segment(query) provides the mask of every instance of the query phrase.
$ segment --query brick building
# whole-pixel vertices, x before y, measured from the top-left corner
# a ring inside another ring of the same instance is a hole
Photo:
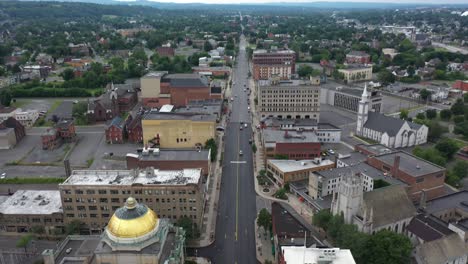
[[[231,68],[226,66],[218,66],[216,67],[192,67],[192,71],[195,73],[204,74],[209,74],[213,76],[227,78],[231,73]]]
[[[277,155],[282,155],[287,156],[288,159],[296,160],[307,159],[312,159],[320,156],[321,149],[321,145],[315,132],[305,132],[285,131],[268,129],[264,129],[263,132],[262,142],[265,152],[265,158],[273,158]]]
[[[143,141],[142,117],[142,115],[141,114],[137,114],[134,119],[133,117],[127,124],[126,129],[127,140],[132,143],[142,143]]]
[[[276,75],[283,79],[290,79],[291,75],[295,73],[295,65],[296,55],[294,51],[290,50],[255,50],[252,55],[253,69],[253,76],[255,80],[266,80]]]
[[[371,59],[370,55],[362,51],[352,51],[346,55],[346,63],[353,64],[369,64],[371,63]]]
[[[307,180],[309,179],[309,174],[316,171],[327,170],[335,168],[335,163],[330,160],[322,160],[319,158],[314,160],[283,160],[269,159],[266,166],[267,174],[272,177],[275,184],[282,186],[287,183],[296,181]]]
[[[76,129],[73,120],[60,120],[55,126],[56,130],[57,129],[59,137],[60,137],[67,142],[70,142],[74,140],[76,136]]]
[[[157,47],[156,49],[156,53],[161,57],[173,57],[175,55],[175,51],[174,48],[170,47]]]
[[[166,104],[170,104],[177,107],[186,106],[190,101],[212,99],[222,99],[222,93],[213,93],[210,86],[210,82],[207,77],[196,74],[167,74],[167,72],[153,72],[146,75],[141,78],[141,95],[144,106],[158,108]]]
[[[125,122],[121,117],[117,116],[108,124],[105,130],[106,140],[107,143],[114,144],[120,144],[124,143]]]
[[[134,84],[127,84],[115,85],[111,83],[107,87],[107,91],[96,99],[88,101],[88,109],[87,114],[91,122],[112,120],[115,117],[125,112],[131,111],[136,104],[138,100],[137,93],[134,88],[136,88]]]
[[[461,80],[457,80],[452,86],[452,88],[464,91],[468,91],[468,81]]]
[[[128,153],[126,156],[126,163],[127,169],[145,168],[152,167],[161,170],[175,170],[180,168],[197,169],[201,169],[202,175],[207,176],[210,174],[211,163],[210,162],[210,150],[184,149],[167,149],[147,148],[137,149],[137,153]]]
[[[64,234],[63,211],[60,196],[60,192],[55,190],[18,190],[11,196],[10,196],[0,204],[0,232],[4,235],[12,235],[16,236],[30,232],[34,232],[37,236],[47,237],[60,235]],[[43,233],[37,232],[38,229],[43,229]]]
[[[156,212],[159,217],[169,219],[175,222],[182,217],[188,217],[201,227],[205,201],[205,188],[202,182],[201,169],[161,170],[149,168],[142,170],[85,170],[73,171],[69,178],[59,185],[63,208],[65,225],[76,219],[84,223],[83,229],[89,231],[90,234],[100,234],[112,215],[129,196],[133,197],[140,203],[144,203]]]
[[[426,192],[427,199],[432,199],[444,195],[445,191],[444,184],[446,169],[437,165],[424,160],[403,151],[398,151],[396,152],[388,153],[374,156],[370,156],[367,160],[368,164],[382,171],[387,175],[400,180],[409,186],[407,190],[410,197],[413,201],[419,201],[422,191]]]
[[[69,142],[73,141],[76,137],[76,131],[75,126],[73,120],[61,120],[52,128],[47,129],[41,136],[42,146],[44,150],[51,150],[60,147],[64,141]]]

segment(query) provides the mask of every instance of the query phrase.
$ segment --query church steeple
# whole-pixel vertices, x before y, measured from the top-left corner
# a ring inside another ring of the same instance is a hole
[[[369,106],[369,95],[367,89],[367,83],[365,83],[364,89],[362,94],[361,99],[359,102],[358,111],[357,123],[356,132],[357,135],[362,136],[363,134],[363,127],[366,122],[368,118]]]

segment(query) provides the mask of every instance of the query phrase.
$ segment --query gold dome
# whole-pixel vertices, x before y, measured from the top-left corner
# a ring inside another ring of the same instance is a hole
[[[158,223],[159,219],[155,212],[147,207],[146,205],[140,204],[133,198],[129,197],[126,202],[125,206],[118,209],[116,211],[110,220],[107,227],[107,231],[114,236],[120,238],[136,238],[144,235],[154,230]]]

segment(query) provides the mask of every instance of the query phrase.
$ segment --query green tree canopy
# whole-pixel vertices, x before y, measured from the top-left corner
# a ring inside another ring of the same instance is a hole
[[[427,98],[430,98],[431,94],[431,92],[426,89],[421,89],[420,91],[420,95],[421,99],[425,101],[429,99]]]
[[[364,263],[373,264],[401,264],[410,263],[410,258],[412,247],[411,243],[409,239],[403,235],[395,233],[391,231],[385,230],[381,230],[367,239],[364,253],[362,258]]]
[[[435,109],[428,109],[427,111],[426,109],[426,114],[427,118],[432,120],[433,119],[437,117],[437,110]]]
[[[271,229],[272,223],[272,217],[270,213],[269,213],[267,209],[263,208],[264,209],[261,209],[258,215],[257,221],[257,225],[260,227],[263,227],[266,231]]]
[[[464,113],[464,104],[462,99],[460,98],[459,97],[453,105],[452,104],[451,110],[454,116],[455,115],[463,115]]]
[[[188,217],[182,217],[177,221],[176,225],[183,228],[184,229],[186,233],[186,237],[189,239],[195,239],[199,237],[200,235],[200,233],[196,223],[194,223],[192,219]]]
[[[3,89],[0,93],[0,104],[4,106],[10,106],[12,98],[12,94],[9,90]]]
[[[69,68],[64,69],[63,71],[60,75],[64,80],[65,81],[69,81],[74,78],[74,73],[73,69]]]
[[[435,145],[435,147],[441,154],[449,159],[452,159],[454,154],[458,151],[459,148],[455,140],[449,138],[445,138],[441,140]]]
[[[443,120],[446,120],[447,121],[451,119],[452,114],[451,110],[447,109],[442,109],[444,110],[441,110],[440,114],[440,118]]]
[[[395,76],[388,70],[384,69],[380,71],[377,76],[378,76],[378,80],[384,85],[385,85],[396,82],[395,81]]]
[[[409,111],[406,109],[401,109],[400,114],[400,119],[404,119],[404,120],[408,119],[408,117]]]

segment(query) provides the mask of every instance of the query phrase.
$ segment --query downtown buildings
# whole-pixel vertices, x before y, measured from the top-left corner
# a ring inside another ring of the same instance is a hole
[[[255,50],[252,55],[253,71],[253,76],[254,80],[267,80],[274,76],[279,76],[283,80],[290,79],[291,75],[295,73],[295,65],[296,55],[294,51],[290,50]]]

